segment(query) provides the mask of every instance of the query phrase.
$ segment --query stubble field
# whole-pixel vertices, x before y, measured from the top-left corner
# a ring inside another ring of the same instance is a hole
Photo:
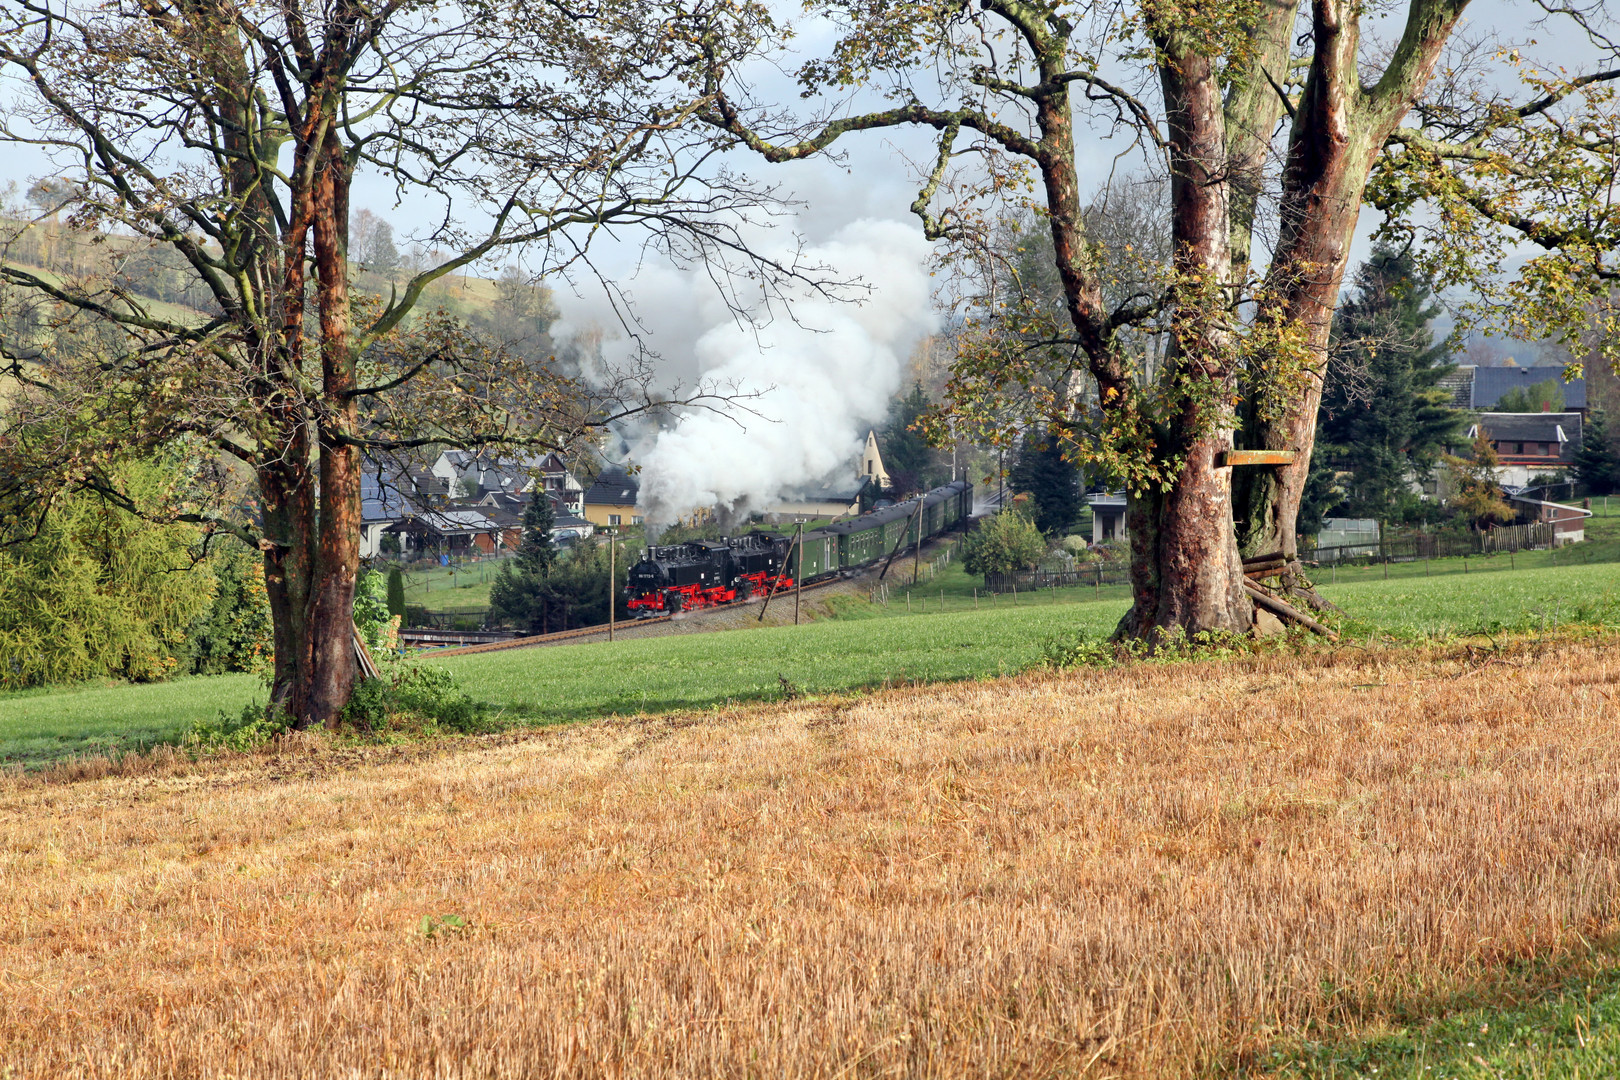
[[[970,683],[650,720],[614,720],[449,744],[358,750],[316,744],[199,764],[159,758],[98,778],[90,765],[6,779],[0,791],[0,1056],[14,1076],[1157,1076],[1265,1068],[1299,1039],[1355,1038],[1540,972],[1592,969],[1615,934],[1620,821],[1615,641],[1603,637],[1483,654],[1466,648],[1274,656]]]

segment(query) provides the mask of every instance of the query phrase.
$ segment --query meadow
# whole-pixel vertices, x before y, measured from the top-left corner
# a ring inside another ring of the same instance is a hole
[[[1295,1045],[1273,1049],[1264,1073],[1278,1080],[1482,1080],[1502,1080],[1507,1077],[1529,1080],[1578,1080],[1620,1076],[1620,970],[1601,962],[1586,975],[1529,995],[1526,1001],[1509,1000],[1450,1009],[1437,1018],[1420,1019],[1360,1038],[1294,1041]]]
[[[1620,876],[1615,637],[1507,646],[1391,646],[1051,674],[551,727],[483,739],[362,748],[309,736],[256,754],[192,762],[179,754],[0,778],[0,1056],[13,1078],[237,1075],[958,1077],[1274,1075],[1280,1077],[1484,1076],[1471,1055],[1534,1075],[1607,1075],[1615,1040],[1603,1030]]]
[[[991,678],[1030,669],[1055,638],[1106,637],[1127,607],[1121,596],[1095,601],[1082,589],[1008,597],[940,610],[916,605],[909,619],[892,599],[887,609],[857,601],[842,609],[864,617],[827,619],[801,627],[777,627],[432,658],[456,675],[464,689],[501,723],[542,724],[606,716],[716,708],[801,694],[834,694],[909,683]],[[1391,638],[1414,641],[1460,635],[1538,633],[1570,625],[1620,625],[1620,563],[1591,563],[1510,571],[1502,570],[1415,577],[1373,578],[1323,587],[1322,593],[1348,609],[1347,637],[1363,644]],[[264,698],[263,685],[249,676],[227,676],[131,686],[88,685],[0,695],[0,761],[34,766],[61,756],[139,749],[178,738],[189,726]]]

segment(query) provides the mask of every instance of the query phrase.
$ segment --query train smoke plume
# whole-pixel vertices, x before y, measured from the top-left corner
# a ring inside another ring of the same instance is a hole
[[[704,379],[762,395],[748,404],[758,416],[735,410],[725,415],[700,411],[684,414],[675,425],[650,435],[632,448],[631,459],[641,465],[641,497],[649,523],[667,523],[699,509],[758,510],[824,482],[849,480],[866,430],[880,422],[900,384],[903,360],[917,339],[935,327],[927,262],[929,246],[913,224],[867,220],[850,224],[807,254],[843,279],[858,278],[873,290],[858,301],[841,302],[804,288],[790,296],[791,318],[780,315],[764,326],[739,325],[733,316],[718,318],[693,344],[693,357]]]

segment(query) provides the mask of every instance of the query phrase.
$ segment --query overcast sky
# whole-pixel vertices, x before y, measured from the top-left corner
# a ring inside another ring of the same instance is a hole
[[[927,133],[898,129],[858,134],[839,143],[844,161],[815,160],[772,167],[756,160],[739,162],[751,174],[783,185],[800,204],[792,224],[811,243],[823,243],[847,225],[860,220],[890,220],[917,225],[907,209],[915,194],[915,170],[908,162],[928,160],[933,144]],[[646,264],[633,238],[619,245],[605,244],[594,252],[599,268],[627,286],[636,299],[652,345],[672,359],[688,348],[705,326],[710,314],[693,308],[694,290],[701,287],[690,275],[656,263]],[[1514,41],[1526,41],[1537,34],[1542,38],[1531,55],[1554,55],[1571,67],[1590,61],[1594,53],[1579,35],[1530,30],[1530,22],[1537,9],[1527,0],[1476,0],[1469,8],[1462,34],[1494,32]],[[402,239],[428,224],[426,206],[395,203],[392,188],[381,176],[358,176],[352,205],[379,213],[393,224]],[[1101,131],[1089,139],[1083,130],[1078,164],[1084,190],[1096,189],[1113,170],[1129,171],[1140,164],[1115,162],[1123,141],[1110,141]],[[577,325],[610,321],[612,316],[598,289],[584,282],[577,297],[560,284],[559,302],[569,323]],[[21,186],[49,169],[42,157],[10,148],[0,159],[0,185],[11,179]],[[797,43],[799,54],[812,54],[827,41],[826,33],[810,25]],[[766,75],[760,81],[766,93],[776,92],[784,102],[797,97],[788,79]],[[1375,213],[1363,213],[1355,255],[1357,263],[1367,253],[1366,237],[1377,224]],[[1390,36],[1395,27],[1390,15],[1402,13],[1405,4],[1383,5],[1385,28],[1374,21],[1373,32]],[[780,66],[793,68],[799,60],[789,57]]]

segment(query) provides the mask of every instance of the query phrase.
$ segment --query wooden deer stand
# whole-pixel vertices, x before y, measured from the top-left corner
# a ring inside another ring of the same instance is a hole
[[[1303,569],[1296,552],[1279,551],[1243,559],[1245,592],[1256,605],[1284,620],[1336,641],[1339,636],[1320,622],[1286,602],[1261,580],[1270,577],[1290,577]],[[1273,467],[1291,464],[1296,460],[1297,452],[1292,450],[1234,450],[1217,453],[1215,464],[1217,468],[1256,467]]]

